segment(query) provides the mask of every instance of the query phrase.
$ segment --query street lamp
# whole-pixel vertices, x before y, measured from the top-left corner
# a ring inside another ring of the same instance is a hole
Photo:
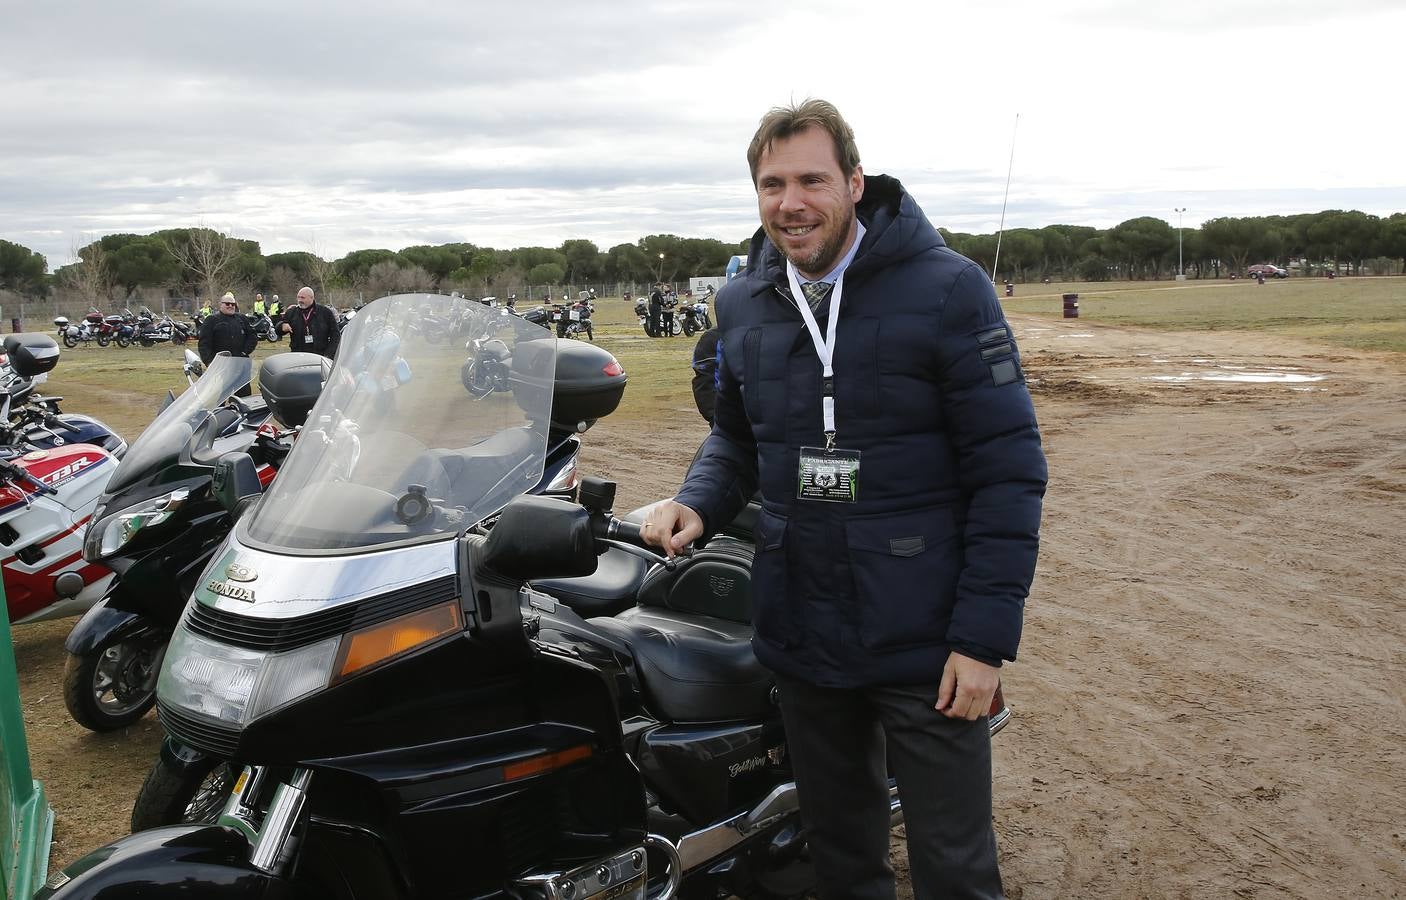
[[[1174,208],[1179,217],[1178,226],[1178,255],[1179,261],[1178,272],[1176,280],[1181,281],[1185,280],[1184,266],[1182,248],[1182,216],[1187,208]]]
[[[657,274],[656,282],[662,282],[662,267],[665,256],[663,252],[658,253],[659,263]]]

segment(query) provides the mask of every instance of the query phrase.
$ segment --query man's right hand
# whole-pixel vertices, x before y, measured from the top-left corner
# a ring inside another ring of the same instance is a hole
[[[661,548],[667,557],[671,558],[693,541],[702,536],[705,527],[700,515],[693,509],[671,499],[659,502],[648,508],[645,521],[642,527],[642,536],[645,542]]]
[[[289,334],[291,331],[291,326],[285,322],[280,324],[279,329],[283,334]]]

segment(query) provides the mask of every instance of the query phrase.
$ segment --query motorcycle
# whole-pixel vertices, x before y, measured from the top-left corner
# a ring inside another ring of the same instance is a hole
[[[197,356],[187,349],[184,371],[192,386],[168,405],[133,443],[103,490],[81,544],[85,561],[116,573],[99,600],[75,624],[65,643],[64,700],[74,721],[99,733],[125,727],[143,716],[155,701],[155,681],[166,642],[200,571],[229,530],[229,516],[210,495],[213,460],[226,451],[246,452],[256,461],[261,482],[271,481],[277,464],[287,453],[287,433],[270,425],[267,399],[231,397],[250,380],[252,361],[221,354],[204,370]],[[282,354],[269,359],[277,367],[295,364],[307,354]],[[313,362],[314,377],[320,377],[320,364]]]
[[[548,440],[545,464],[541,476],[528,492],[574,500],[580,479],[578,467],[582,434],[615,408],[611,402],[586,405],[568,396],[580,392],[580,386],[605,379],[623,389],[627,376],[612,355],[597,346],[572,342],[560,345],[553,382],[553,411],[562,416],[586,416],[576,419],[552,417],[547,424]],[[131,825],[133,831],[183,822],[212,821],[240,768],[227,760],[206,755],[168,739],[148,775],[134,804]],[[495,391],[509,394],[513,388],[511,348],[498,334],[505,329],[533,335],[540,330],[518,324],[521,320],[500,310],[473,315],[475,326],[483,329],[483,336],[468,343],[474,354],[460,372],[466,386],[483,383],[479,389],[470,388],[470,395],[481,401]],[[579,585],[562,583],[560,597],[584,615],[612,615],[635,603],[632,587],[643,580],[645,567],[636,560],[616,556],[602,562],[602,571],[613,572],[613,583]],[[496,513],[486,516],[472,528],[479,533],[487,533],[496,520]],[[270,384],[268,368],[279,356],[266,361],[260,376],[261,392]],[[618,403],[619,390],[610,396]],[[178,606],[170,618],[179,616]]]
[[[89,608],[101,595],[112,575],[106,568],[89,564],[81,558],[81,529],[96,507],[100,495],[116,465],[115,457],[99,445],[69,442],[50,430],[35,435],[37,428],[69,431],[66,423],[42,404],[31,401],[26,410],[15,412],[14,399],[29,394],[35,381],[56,366],[60,351],[48,335],[20,334],[5,337],[4,347],[12,373],[24,382],[23,388],[8,390],[0,401],[0,419],[6,423],[7,444],[0,456],[0,563],[10,621],[21,624],[68,616]]]
[[[111,336],[104,327],[103,316],[95,310],[76,325],[70,323],[66,317],[58,316],[52,321],[58,330],[58,335],[66,348],[73,349],[81,343],[95,342],[100,346],[106,347],[111,342]]]
[[[551,305],[550,319],[557,328],[557,338],[578,338],[583,334],[589,340],[595,340],[595,332],[592,328],[591,315],[595,310],[590,301],[579,300],[567,306],[567,298],[562,296],[560,304]]]
[[[157,343],[168,342],[178,346],[186,343],[193,333],[191,325],[174,321],[169,315],[164,314],[158,317],[146,307],[142,307],[135,323],[135,339],[144,347],[151,347]]]
[[[770,675],[755,661],[729,580],[691,594],[693,609],[666,602],[604,619],[582,619],[542,586],[553,577],[591,580],[605,554],[639,555],[638,530],[611,516],[613,484],[587,481],[580,506],[544,496],[512,498],[486,537],[466,527],[534,482],[544,465],[550,417],[584,418],[618,390],[607,378],[583,384],[566,410],[554,411],[551,388],[558,347],[549,334],[519,335],[512,348],[513,391],[476,401],[435,375],[454,362],[417,342],[409,353],[416,377],[402,381],[363,348],[374,329],[361,320],[397,321],[400,299],[377,300],[347,333],[345,351],[275,483],[261,497],[254,465],[246,454],[228,454],[216,464],[215,492],[226,509],[244,512],[202,578],[167,651],[158,688],[158,711],[169,734],[199,751],[245,762],[216,822],[132,834],[73,863],[36,896],[49,900],[140,890],[143,896],[390,898],[457,896],[596,900],[676,896],[798,897],[815,888]],[[896,822],[903,815],[895,790],[890,806]]]
[[[689,303],[684,303],[680,309],[680,314],[675,318],[681,321],[681,329],[685,335],[690,336],[713,327],[706,298]]]
[[[279,335],[274,321],[265,313],[251,313],[246,315],[246,319],[260,341],[275,342],[279,341]]]
[[[594,312],[594,304],[588,299],[583,298],[572,304],[565,314],[558,331],[558,337],[576,338],[584,334],[587,340],[593,341],[593,329],[592,316]]]

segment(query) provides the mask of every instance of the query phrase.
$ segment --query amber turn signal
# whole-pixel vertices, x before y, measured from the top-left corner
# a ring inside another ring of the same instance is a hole
[[[348,634],[343,641],[333,680],[340,680],[352,674],[378,664],[449,634],[462,630],[459,604],[457,600],[418,611]]]

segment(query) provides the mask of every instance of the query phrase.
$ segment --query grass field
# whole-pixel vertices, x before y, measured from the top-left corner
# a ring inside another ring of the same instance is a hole
[[[1288,279],[1259,285],[1250,280],[1225,281],[1145,282],[1016,285],[1016,297],[1002,299],[1006,311],[1061,317],[1063,292],[1077,292],[1080,298],[1080,317],[1099,322],[1167,329],[1200,330],[1249,330],[1264,331],[1360,349],[1406,352],[1406,277]]]

